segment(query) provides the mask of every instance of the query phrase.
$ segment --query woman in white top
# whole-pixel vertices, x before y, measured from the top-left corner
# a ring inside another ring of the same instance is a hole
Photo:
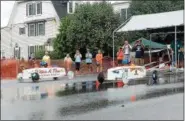
[[[76,50],[76,53],[74,57],[75,59],[76,72],[77,74],[80,70],[80,65],[82,56],[80,52],[78,51],[80,50]]]
[[[92,64],[92,54],[91,54],[89,49],[87,49],[86,58],[86,63],[88,66],[89,71],[93,72],[91,71],[93,71]]]
[[[125,42],[122,48],[123,48],[124,54],[124,59],[127,59],[129,64],[130,60],[130,52],[132,48],[130,44],[129,45],[128,41],[125,41]]]

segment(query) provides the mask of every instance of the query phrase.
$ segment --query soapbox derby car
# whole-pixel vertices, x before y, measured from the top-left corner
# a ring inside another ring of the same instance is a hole
[[[152,68],[146,69],[145,66],[122,66],[120,67],[114,67],[107,70],[107,78],[104,78],[104,76],[100,74],[98,76],[98,81],[101,82],[105,81],[103,80],[110,81],[121,81],[125,84],[128,85],[126,84],[133,85],[130,83],[133,83],[135,81],[145,84],[150,85],[161,83],[165,81],[166,82],[170,82],[175,79],[176,80],[184,80],[184,74],[183,76],[184,70],[185,69],[179,68],[171,68],[167,69],[163,68]],[[103,81],[100,80],[101,77]],[[173,77],[177,77],[176,79]]]
[[[34,82],[38,82],[40,80],[50,79],[57,80],[57,79],[65,76],[66,74],[65,68],[55,67],[50,67],[48,68],[36,68],[26,69],[21,72],[23,73],[19,73],[17,76],[17,80],[20,82],[24,82],[31,79]]]
[[[108,69],[107,74],[107,80],[122,80],[124,84],[126,84],[130,81],[128,80],[132,80],[141,79],[145,77],[147,72],[146,73],[146,69],[142,66],[122,66],[120,67],[116,67]]]

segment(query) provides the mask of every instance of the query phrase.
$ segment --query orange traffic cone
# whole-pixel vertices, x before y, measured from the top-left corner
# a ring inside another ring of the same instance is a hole
[[[98,80],[96,82],[96,90],[100,89],[99,88],[99,86],[100,84]]]
[[[136,96],[134,95],[132,95],[130,99],[132,102],[136,101]]]

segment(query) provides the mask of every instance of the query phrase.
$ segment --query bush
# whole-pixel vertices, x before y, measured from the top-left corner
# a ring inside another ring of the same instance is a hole
[[[45,54],[45,51],[43,50],[39,50],[41,51],[37,51],[35,54],[35,58],[38,59],[42,59]]]
[[[53,52],[49,52],[50,58],[53,59],[61,59],[61,57],[60,53],[59,53],[55,51],[51,51]]]

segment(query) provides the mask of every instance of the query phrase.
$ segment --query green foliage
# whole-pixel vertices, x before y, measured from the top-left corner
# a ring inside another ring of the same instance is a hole
[[[42,59],[45,54],[45,51],[44,50],[40,50],[35,53],[35,58],[38,59]],[[49,55],[51,59],[60,59],[60,58],[59,54],[55,51],[51,51],[53,52],[49,52]]]
[[[44,50],[40,50],[35,53],[35,58],[38,59],[43,59],[41,58],[45,55],[45,51]]]
[[[76,49],[80,49],[81,52],[84,57],[86,50],[86,48],[88,48],[92,51],[96,51],[99,49],[104,50],[106,56],[107,55],[112,53],[112,31],[120,25],[119,16],[119,15],[114,14],[112,6],[110,4],[103,2],[105,3],[85,4],[79,5],[74,14],[68,16],[61,21],[60,30],[59,28],[60,33],[57,36],[54,42],[54,49],[59,53],[60,53],[62,59],[67,53],[70,53],[72,57],[73,56],[75,52]]]
[[[61,59],[61,57],[57,51],[52,51],[48,53],[50,54],[49,55],[51,59]]]
[[[148,14],[154,13],[165,12],[171,11],[180,10],[184,9],[184,1],[182,0],[154,0],[156,1],[148,0],[133,0],[130,6],[130,11],[132,15]]]
[[[63,18],[61,21],[59,29],[59,33],[55,39],[54,38],[54,43],[53,43],[55,54],[53,54],[58,56],[55,58],[59,58],[57,59],[64,57],[70,50],[71,49],[73,48],[71,47],[72,45],[71,41],[67,41],[67,36],[68,30],[70,26],[71,21],[70,16],[66,16],[68,17]]]

